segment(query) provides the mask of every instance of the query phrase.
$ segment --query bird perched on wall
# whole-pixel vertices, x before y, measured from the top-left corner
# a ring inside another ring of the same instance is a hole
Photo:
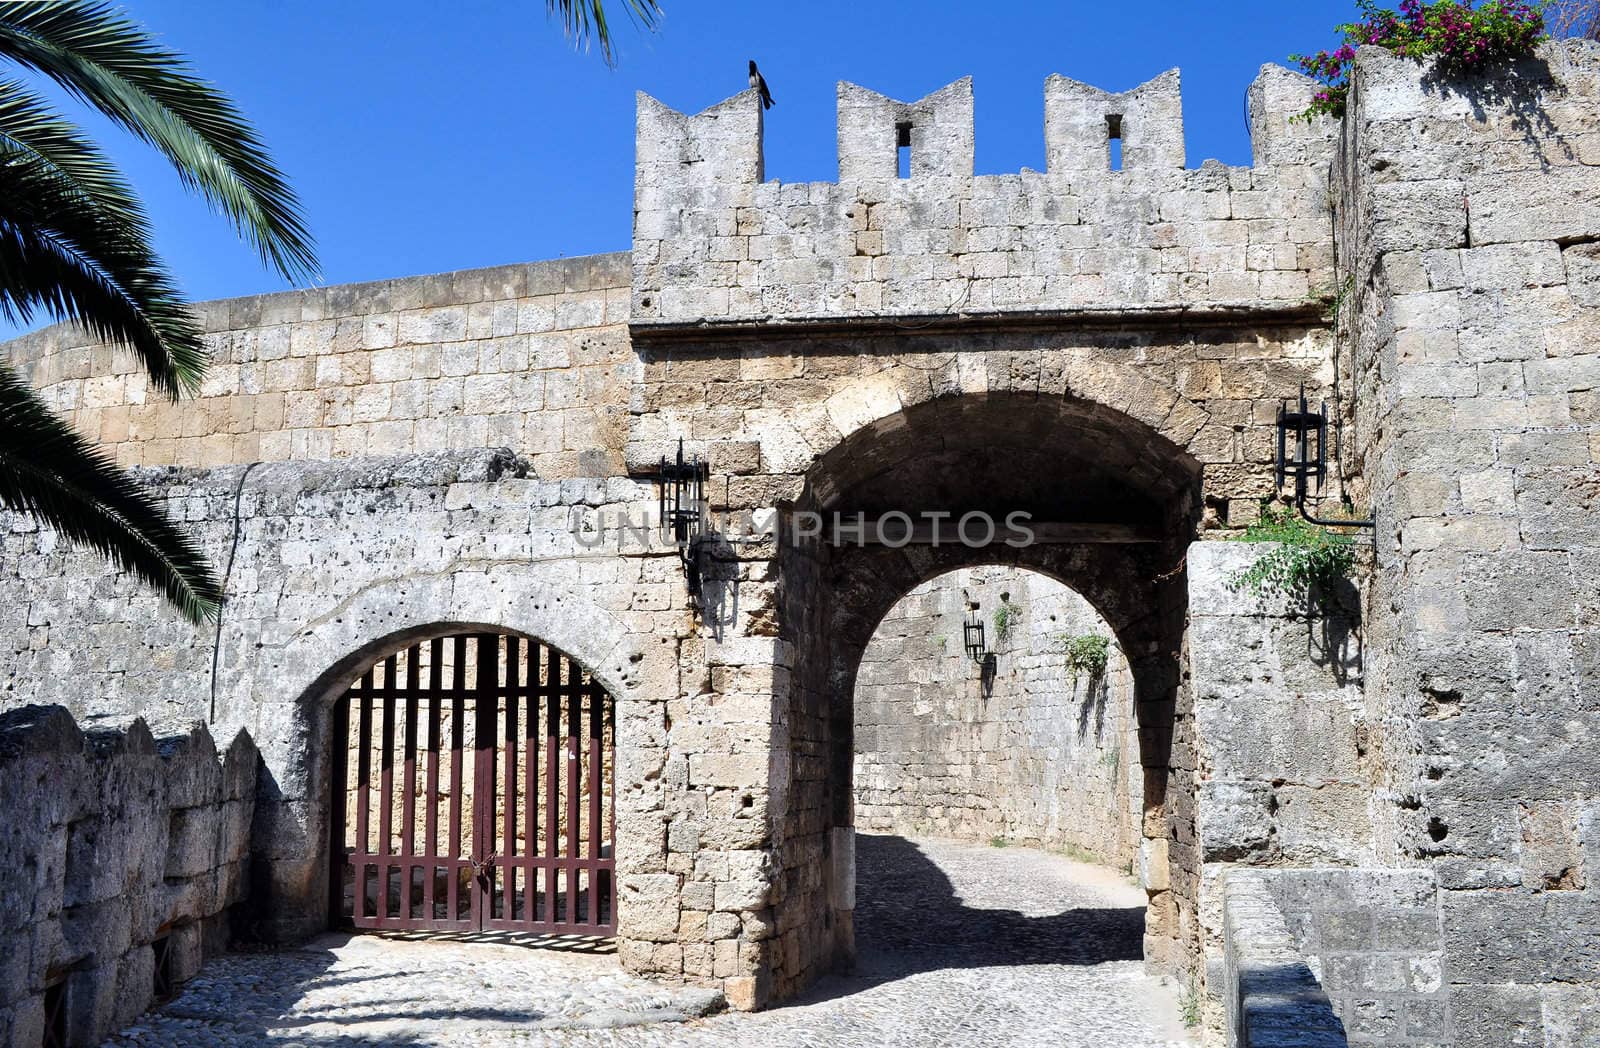
[[[775,103],[764,79],[758,69],[755,60],[750,60],[749,65],[749,86],[758,91],[763,109],[770,109]]]

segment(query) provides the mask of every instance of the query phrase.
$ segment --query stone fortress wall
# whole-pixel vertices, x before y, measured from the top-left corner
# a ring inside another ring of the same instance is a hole
[[[150,404],[128,361],[60,327],[17,341],[7,351],[80,429],[139,466],[229,575],[221,628],[193,630],[146,590],[14,515],[4,519],[7,706],[54,700],[81,716],[158,707],[260,740],[263,770],[251,835],[269,933],[290,937],[322,926],[329,701],[361,665],[410,639],[470,624],[523,631],[578,657],[618,699],[620,958],[632,970],[721,983],[735,1005],[752,1008],[794,993],[851,953],[851,696],[872,629],[908,591],[979,560],[961,547],[800,551],[771,542],[719,542],[711,552],[706,609],[691,613],[674,553],[613,533],[596,547],[572,532],[654,504],[651,465],[680,439],[712,460],[714,509],[759,514],[1030,498],[1099,539],[1006,552],[1007,563],[1062,579],[1116,632],[1131,674],[1141,777],[1140,868],[1150,899],[1146,953],[1152,966],[1198,972],[1220,1030],[1226,977],[1225,883],[1236,867],[1404,867],[1437,876],[1447,1024],[1457,1048],[1500,1043],[1505,1029],[1559,1043],[1597,1003],[1589,705],[1595,618],[1592,250],[1600,234],[1594,147],[1600,54],[1565,44],[1474,95],[1379,53],[1362,53],[1350,119],[1299,125],[1310,82],[1268,66],[1248,95],[1255,167],[1183,166],[1175,76],[1117,96],[1057,79],[1047,87],[1049,171],[973,177],[967,86],[904,104],[841,86],[841,180],[800,186],[762,181],[760,108],[748,93],[689,117],[641,99],[634,253],[237,300],[203,307],[219,365],[200,400]],[[1339,469],[1380,520],[1352,651],[1335,656],[1291,609],[1242,600],[1221,583],[1238,547],[1191,540],[1248,522],[1271,490],[1272,415],[1303,384],[1346,416]],[[1307,727],[1257,749],[1259,725],[1281,715]],[[912,145],[911,178],[897,179],[891,161],[903,125]],[[1111,131],[1123,136],[1123,170],[1107,171]]]
[[[974,99],[970,77],[908,104],[845,82],[838,86],[838,182],[788,184],[763,179],[760,109],[742,95],[689,117],[641,95],[635,228],[633,322],[641,327],[703,322],[708,327],[768,321],[874,320],[1075,310],[1110,315],[1278,310],[1302,317],[1316,296],[1332,292],[1325,125],[1290,124],[1306,92],[1303,77],[1269,65],[1251,88],[1250,118],[1255,167],[1228,167],[1213,161],[1186,169],[1179,72],[1175,69],[1120,95],[1054,75],[1044,85],[1047,171],[974,176]],[[909,138],[910,177],[896,177],[897,141]],[[1109,171],[1109,139],[1121,138],[1123,168]]]
[[[855,690],[855,826],[857,830],[988,842],[994,839],[1095,856],[1107,864],[1131,869],[1139,853],[1142,794],[1131,676],[1126,659],[1113,643],[1104,673],[1092,676],[1070,671],[1063,646],[1066,638],[1093,634],[1112,640],[1111,630],[1082,598],[1052,579],[1013,569],[963,569],[927,582],[902,598],[880,624],[863,656]],[[963,648],[963,624],[973,606],[982,620],[993,669],[973,660]]]
[[[485,447],[511,447],[546,479],[617,474],[627,422],[627,391],[637,369],[628,341],[628,255],[619,253],[207,302],[196,306],[212,361],[199,396],[175,404],[149,386],[133,355],[102,346],[73,326],[57,325],[10,342],[9,358],[48,402],[125,466],[215,466],[283,461],[319,461]]]
[[[1600,765],[1595,758],[1600,719],[1600,536],[1595,509],[1600,473],[1600,265],[1600,44],[1554,43],[1504,77],[1453,88],[1376,48],[1362,52],[1337,158],[1341,269],[1352,278],[1349,448],[1379,519],[1367,621],[1366,719],[1381,775],[1372,784],[1376,860],[1432,869],[1439,887],[1448,990],[1457,1048],[1528,1041],[1565,1045],[1595,1042],[1600,1008]]]
[[[0,968],[0,1044],[22,1046],[45,1044],[47,1026],[67,1031],[73,1044],[96,1044],[145,1010],[160,987],[169,992],[249,928],[233,926],[250,891],[250,846],[259,759],[251,739],[241,732],[221,755],[204,726],[154,735],[142,719],[86,720],[83,729],[60,708],[27,706],[0,715],[0,794],[8,808],[0,843],[0,939],[6,947]]]

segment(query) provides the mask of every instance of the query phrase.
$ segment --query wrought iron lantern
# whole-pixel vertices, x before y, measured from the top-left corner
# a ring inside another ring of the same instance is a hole
[[[974,662],[981,662],[987,653],[984,623],[975,608],[970,610],[963,627],[964,645],[967,654]]]
[[[1280,402],[1277,416],[1276,481],[1280,490],[1292,482],[1295,505],[1303,518],[1312,524],[1336,526],[1375,527],[1375,520],[1324,519],[1311,515],[1306,506],[1308,487],[1314,484],[1314,491],[1320,493],[1327,474],[1327,446],[1328,421],[1325,401],[1314,411],[1309,408],[1302,384],[1297,410],[1291,410],[1287,402]]]
[[[664,533],[674,541],[685,568],[688,593],[697,598],[701,593],[700,547],[706,532],[705,484],[709,476],[709,464],[696,456],[685,459],[683,441],[680,437],[675,462],[662,457],[659,468],[659,523]]]

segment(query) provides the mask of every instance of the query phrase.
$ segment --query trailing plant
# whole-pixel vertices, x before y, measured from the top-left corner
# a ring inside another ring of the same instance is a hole
[[[1017,621],[1020,617],[1022,610],[1020,606],[1009,601],[1002,600],[994,615],[993,621],[994,625],[996,642],[998,646],[1005,646],[1009,641]]]
[[[1326,595],[1339,582],[1349,577],[1354,566],[1356,546],[1350,535],[1309,523],[1287,506],[1279,507],[1269,503],[1264,505],[1259,520],[1247,527],[1238,540],[1246,542],[1277,543],[1280,547],[1258,558],[1250,567],[1234,575],[1227,584],[1233,591],[1246,590],[1259,594],[1278,593],[1297,599],[1309,600],[1314,591]]]
[[[1064,636],[1062,642],[1067,667],[1072,673],[1075,679],[1082,674],[1094,679],[1104,672],[1108,661],[1109,637],[1097,634],[1083,634],[1074,636]]]
[[[1290,55],[1303,71],[1324,84],[1300,119],[1307,120],[1320,115],[1343,117],[1350,89],[1349,78],[1357,48],[1366,45],[1381,46],[1407,58],[1436,58],[1442,71],[1453,74],[1475,73],[1494,63],[1525,57],[1546,37],[1543,0],[1489,0],[1475,5],[1474,0],[1402,0],[1398,10],[1377,7],[1374,0],[1357,0],[1363,19],[1335,27],[1344,36],[1341,45],[1332,51],[1322,50],[1313,55]]]

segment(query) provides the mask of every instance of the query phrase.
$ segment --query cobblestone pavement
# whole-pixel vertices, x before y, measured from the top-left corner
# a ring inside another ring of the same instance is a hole
[[[761,1013],[700,1016],[720,1002],[708,991],[658,985],[623,974],[610,954],[492,944],[328,936],[297,950],[225,956],[207,967],[175,1000],[106,1043],[117,1046],[272,1046],[276,1048],[354,1048],[358,1046],[550,1045],[682,1048],[773,1048],[1000,1045],[1010,1048],[1174,1048],[1192,1043],[1179,1021],[1176,987],[1143,974],[1139,958],[1143,894],[1114,872],[1034,850],[862,835],[858,840],[857,967],[853,973],[827,978],[801,1000]]]

